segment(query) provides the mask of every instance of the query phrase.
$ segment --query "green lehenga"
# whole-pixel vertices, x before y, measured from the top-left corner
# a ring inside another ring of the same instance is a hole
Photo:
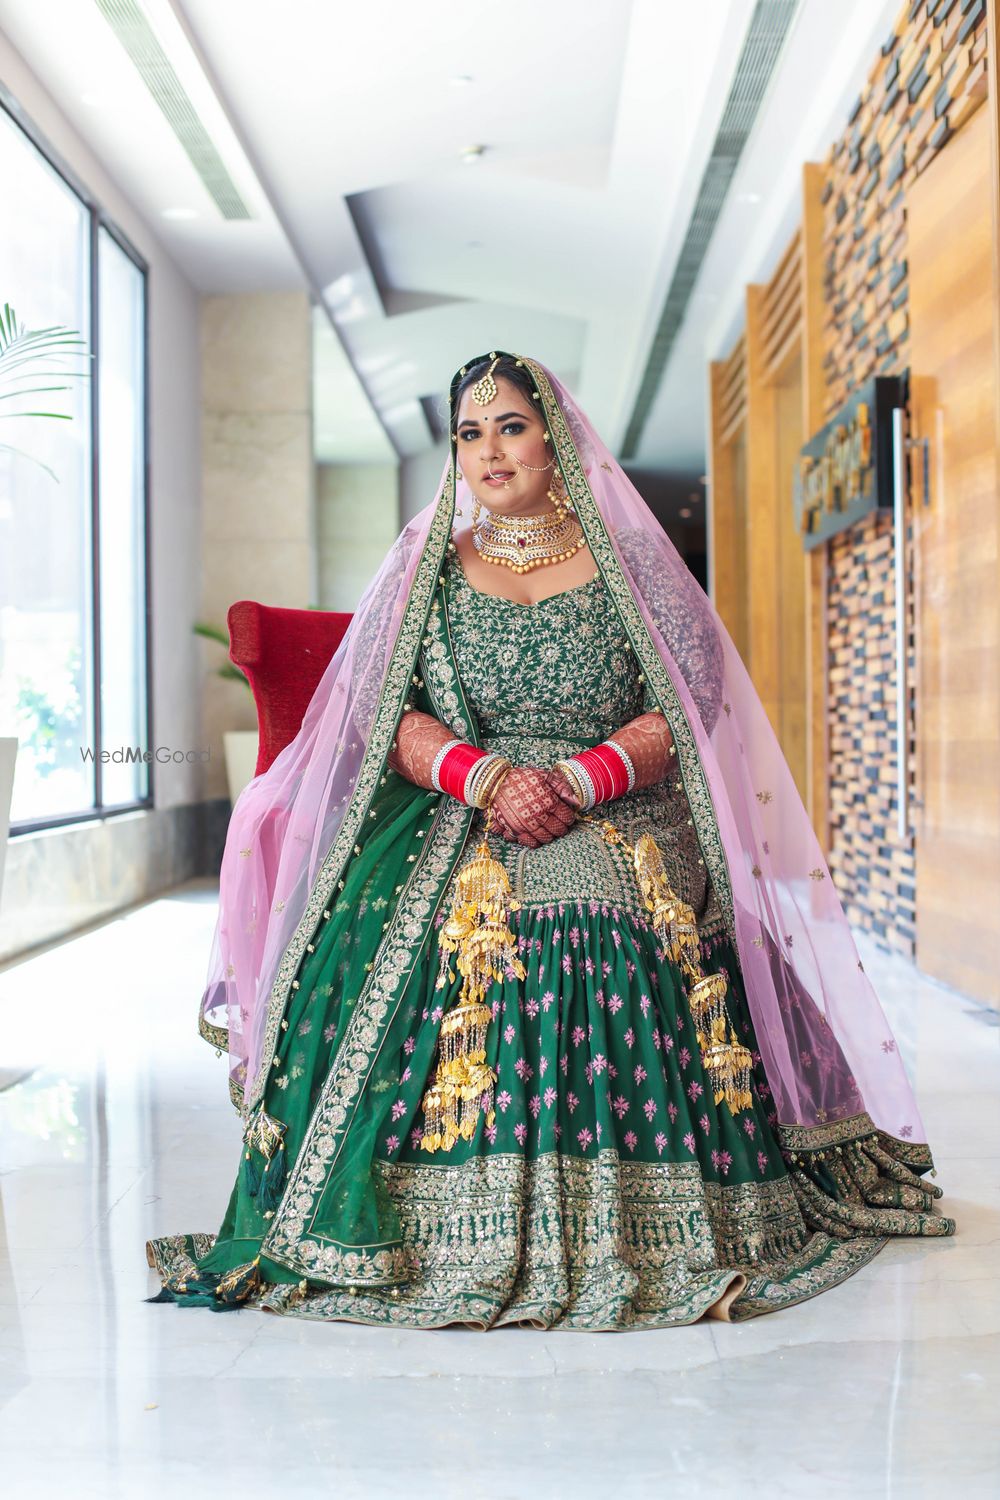
[[[923,1180],[930,1153],[876,1131],[863,1112],[798,1137],[779,1126],[756,1045],[736,954],[708,876],[680,779],[628,794],[604,810],[628,839],[651,831],[663,853],[671,885],[698,916],[705,970],[725,969],[731,1022],[754,1057],[754,1103],[734,1114],[713,1101],[678,967],[650,927],[629,861],[585,823],[534,851],[487,836],[521,904],[511,922],[527,977],[494,984],[487,1059],[497,1073],[495,1118],[444,1154],[423,1151],[421,1100],[434,1067],[440,1022],[461,986],[460,976],[439,990],[436,932],[448,910],[461,855],[482,836],[483,816],[387,770],[336,899],[322,909],[276,1030],[261,1108],[284,1127],[282,1161],[246,1151],[219,1235],[167,1235],[147,1247],[171,1301],[210,1302],[219,1277],[251,1267],[233,1300],[297,1316],[430,1328],[452,1323],[605,1329],[669,1326],[710,1314],[738,1319],[777,1309],[830,1288],[869,1261],[892,1234],[950,1234],[955,1224],[931,1208],[941,1189]],[[543,764],[603,739],[653,703],[600,576],[531,606],[473,590],[452,552],[424,638],[414,701],[521,764]],[[703,700],[698,707],[709,723],[720,706]]]

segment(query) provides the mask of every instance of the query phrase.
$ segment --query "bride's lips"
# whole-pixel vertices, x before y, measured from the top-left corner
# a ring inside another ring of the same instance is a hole
[[[483,482],[491,486],[495,487],[511,480],[514,476],[514,472],[506,472],[500,471],[494,479],[488,475],[484,475]]]

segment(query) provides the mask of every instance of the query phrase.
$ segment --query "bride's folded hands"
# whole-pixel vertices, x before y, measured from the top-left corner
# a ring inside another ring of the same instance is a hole
[[[541,767],[515,766],[505,774],[492,803],[493,812],[492,825],[507,840],[532,848],[551,841],[566,833],[576,820],[574,808],[549,782],[550,772]]]

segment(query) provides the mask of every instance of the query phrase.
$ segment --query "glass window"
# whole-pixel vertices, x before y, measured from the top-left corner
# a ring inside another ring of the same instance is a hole
[[[19,736],[11,814],[12,830],[73,820],[149,800],[149,767],[123,761],[123,750],[147,747],[144,388],[145,274],[102,223],[98,208],[80,195],[5,109],[0,108],[0,174],[8,200],[19,211],[6,217],[0,249],[0,297],[29,331],[61,325],[86,340],[79,350],[38,366],[13,368],[0,359],[1,390],[25,392],[0,404],[0,473],[0,734]],[[61,418],[28,416],[28,412],[58,412]],[[120,754],[101,763],[101,750]]]

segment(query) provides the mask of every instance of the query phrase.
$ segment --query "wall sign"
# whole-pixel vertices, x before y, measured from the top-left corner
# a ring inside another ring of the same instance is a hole
[[[811,550],[877,508],[892,509],[892,408],[906,404],[907,371],[899,375],[873,377],[854,392],[839,413],[802,447],[794,476],[794,499],[796,523],[806,550]]]

